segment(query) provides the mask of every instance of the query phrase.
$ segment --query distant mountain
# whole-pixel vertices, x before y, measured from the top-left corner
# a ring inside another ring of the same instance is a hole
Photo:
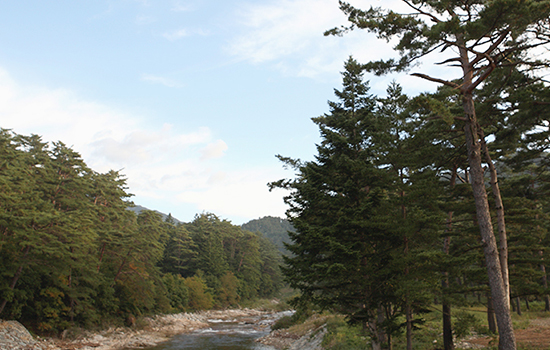
[[[135,207],[128,207],[127,209],[136,213],[136,215],[140,215],[138,214],[145,210],[150,210],[159,213],[162,217],[164,221],[165,221],[168,216],[168,214],[163,213],[156,210],[152,210],[145,207],[138,205],[133,206]],[[176,224],[182,224],[185,223],[181,221],[173,217],[172,217],[174,220]]]
[[[278,217],[267,216],[259,219],[252,220],[240,226],[245,230],[253,232],[258,232],[264,235],[268,240],[272,242],[281,253],[286,255],[289,253],[283,243],[290,243],[290,239],[288,235],[289,231],[294,232],[295,230],[289,221]],[[138,205],[133,206],[135,207],[128,207],[127,209],[134,212],[138,215],[145,210],[151,210],[160,214],[165,221],[169,214],[167,214]],[[171,217],[175,220],[176,224],[185,224],[185,223],[173,217]]]
[[[276,217],[267,216],[262,218],[249,221],[241,226],[244,229],[253,232],[260,232],[267,238],[277,247],[279,251],[285,255],[289,253],[283,243],[290,243],[290,239],[288,235],[288,231],[295,232],[294,228],[288,220]]]

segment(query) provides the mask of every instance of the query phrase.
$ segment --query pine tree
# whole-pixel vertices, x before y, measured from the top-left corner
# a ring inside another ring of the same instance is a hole
[[[442,79],[419,73],[412,74],[424,79],[449,86],[460,92],[463,106],[463,117],[457,118],[464,126],[471,181],[480,231],[485,247],[486,264],[499,328],[499,348],[504,349],[516,349],[515,338],[510,316],[507,274],[507,256],[504,214],[493,164],[484,148],[483,137],[478,120],[474,103],[475,90],[499,67],[517,67],[528,70],[549,66],[549,61],[530,56],[533,50],[550,42],[550,33],[547,20],[550,16],[550,1],[518,1],[501,0],[488,2],[480,1],[469,2],[449,0],[445,1],[402,1],[412,12],[404,14],[372,7],[367,11],[360,10],[340,0],[340,5],[351,23],[350,27],[341,29],[335,28],[325,34],[340,34],[356,27],[368,30],[387,40],[397,37],[399,41],[395,47],[401,59],[380,60],[367,63],[364,68],[379,74],[408,69],[414,61],[437,50],[455,49],[456,54],[442,63],[457,66],[461,69],[461,76],[455,81]],[[498,225],[501,246],[500,257],[492,226],[483,170],[482,162],[487,162],[491,172],[491,184],[499,218]]]
[[[198,253],[197,248],[191,237],[190,232],[186,229],[184,225],[177,225],[169,224],[168,233],[169,237],[161,264],[162,271],[175,274],[179,274],[184,277],[189,277],[193,276],[197,266]]]

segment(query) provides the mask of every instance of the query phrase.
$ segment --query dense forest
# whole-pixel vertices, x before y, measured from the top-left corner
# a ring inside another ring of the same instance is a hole
[[[282,285],[280,268],[281,258],[276,247],[261,233],[248,231],[212,214],[200,214],[190,223],[178,223],[169,215],[164,221],[160,213],[142,209],[138,215],[127,208],[133,206],[123,176],[117,172],[97,173],[88,167],[78,153],[59,142],[47,144],[38,135],[26,136],[0,129],[0,318],[15,319],[40,332],[54,333],[73,325],[89,326],[132,319],[140,315],[228,307],[259,298],[274,296]]]

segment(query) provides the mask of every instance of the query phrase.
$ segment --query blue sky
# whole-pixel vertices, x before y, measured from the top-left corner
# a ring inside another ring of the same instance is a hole
[[[340,72],[349,54],[361,61],[392,56],[391,47],[363,32],[354,32],[342,38],[324,37],[322,31],[347,23],[335,0],[228,0],[222,1],[190,0],[81,0],[60,1],[23,0],[0,2],[0,127],[10,129],[19,134],[39,134],[46,141],[62,141],[80,153],[89,166],[97,171],[120,170],[128,179],[129,190],[135,203],[167,213],[183,221],[191,221],[196,213],[210,212],[238,224],[267,215],[284,217],[283,191],[269,192],[266,183],[293,175],[275,158],[276,154],[307,160],[313,158],[319,132],[310,119],[328,111],[327,100],[334,100],[333,88],[340,88]],[[436,88],[431,84],[409,76],[380,78],[369,77],[373,93],[382,95],[391,79],[397,79],[409,94]],[[383,5],[380,0],[351,2],[360,7]],[[421,70],[430,74],[430,65]]]

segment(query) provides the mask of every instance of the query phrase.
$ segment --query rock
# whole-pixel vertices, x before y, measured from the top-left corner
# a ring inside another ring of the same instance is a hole
[[[326,333],[326,330],[323,324],[323,326],[310,330],[304,335],[300,336],[282,329],[271,332],[268,336],[260,338],[257,341],[262,344],[270,346],[276,349],[299,350],[322,350],[321,344]]]
[[[321,344],[326,333],[326,329],[324,326],[318,329],[310,331],[292,344],[288,350],[322,350]]]
[[[131,314],[127,317],[126,321],[126,325],[129,327],[134,327],[136,323],[136,318],[132,315]]]
[[[0,349],[5,350],[50,350],[58,349],[52,344],[36,340],[33,337],[23,325],[16,321],[4,321],[0,320]]]

